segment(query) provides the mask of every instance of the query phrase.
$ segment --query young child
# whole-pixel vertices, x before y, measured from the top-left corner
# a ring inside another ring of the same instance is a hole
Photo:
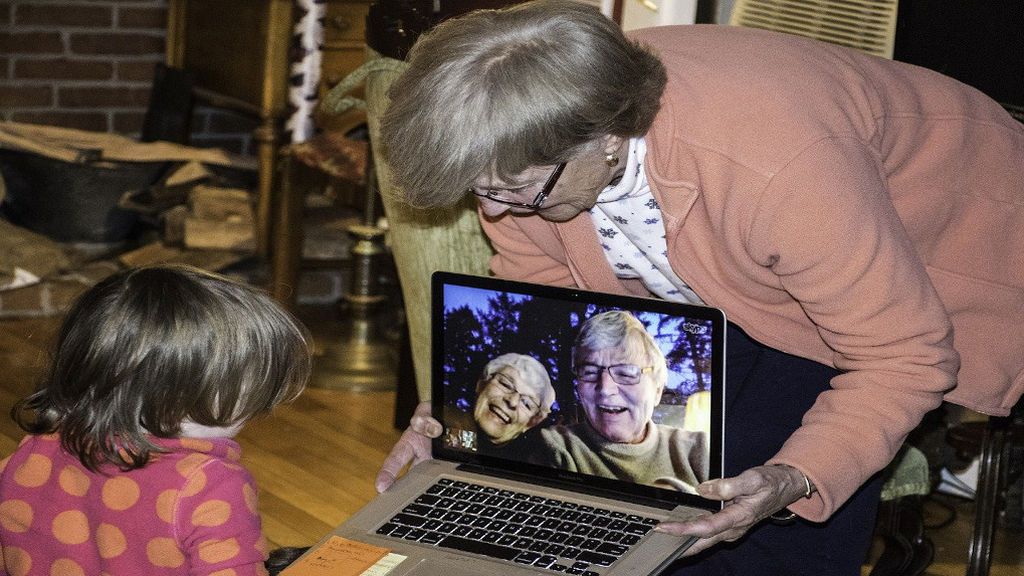
[[[116,274],[86,291],[68,313],[61,329],[52,365],[37,391],[16,404],[11,414],[28,435],[0,466],[0,541],[3,557],[0,575],[244,575],[265,574],[266,547],[262,536],[254,480],[240,464],[240,445],[232,439],[245,422],[299,396],[310,375],[309,339],[304,327],[260,290],[194,268],[173,266],[135,269]]]

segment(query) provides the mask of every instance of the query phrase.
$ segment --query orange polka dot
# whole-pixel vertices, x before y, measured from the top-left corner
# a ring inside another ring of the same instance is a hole
[[[226,455],[226,459],[233,461],[239,461],[241,456],[240,450],[232,447],[227,450]]]
[[[174,507],[177,501],[178,495],[177,490],[169,489],[160,493],[156,500],[156,514],[158,518],[168,523],[172,523],[173,519]]]
[[[46,483],[50,476],[52,469],[52,462],[48,457],[37,454],[30,454],[24,463],[21,464],[15,472],[14,479],[17,484],[24,487],[38,487]]]
[[[33,509],[30,504],[22,500],[8,500],[0,503],[0,526],[11,532],[24,533],[31,527],[34,515]]]
[[[229,503],[223,500],[209,500],[201,504],[194,509],[191,519],[193,526],[213,527],[222,525],[230,519],[231,513],[231,507]]]
[[[209,576],[237,576],[237,572],[233,569],[229,568],[227,569],[219,570],[210,574]]]
[[[79,469],[73,466],[65,466],[60,473],[59,478],[59,484],[64,491],[73,496],[84,496],[87,492],[91,482],[87,475]]]
[[[133,506],[138,501],[140,494],[140,489],[137,483],[133,480],[127,477],[113,477],[104,482],[102,490],[102,499],[105,505],[112,510],[121,511],[125,510]]]
[[[78,563],[70,559],[63,558],[54,561],[51,565],[50,570],[50,576],[86,576],[86,573]]]
[[[207,483],[207,476],[201,471],[195,471],[188,479],[182,489],[183,496],[192,496],[197,494],[205,488]]]
[[[211,452],[213,449],[213,444],[211,441],[194,438],[181,438],[180,441],[181,445],[186,448],[201,452]]]
[[[203,454],[190,454],[177,462],[175,466],[176,470],[183,476],[188,477],[198,468],[211,458]]]
[[[242,488],[243,494],[243,499],[247,507],[251,513],[256,514],[257,512],[257,506],[258,502],[257,493],[254,487],[250,484],[246,483]]]
[[[3,547],[3,559],[10,576],[24,576],[28,574],[32,566],[32,561],[30,555],[23,549],[16,547]]]
[[[147,557],[151,564],[158,567],[175,568],[180,566],[184,563],[185,558],[175,543],[171,538],[161,537],[150,539],[146,546]]]
[[[236,539],[232,538],[223,540],[210,540],[202,542],[198,545],[198,554],[200,559],[206,563],[213,564],[229,560],[237,556],[240,552],[240,546]]]
[[[77,510],[68,510],[57,515],[52,522],[52,533],[57,540],[65,544],[80,544],[87,541],[90,537],[90,533],[87,516],[82,512]]]
[[[254,549],[258,552],[266,556],[268,549],[268,545],[265,535],[261,534],[254,545]]]
[[[115,526],[105,523],[101,523],[96,530],[96,541],[100,556],[105,559],[115,558],[123,553],[127,547],[127,541],[122,531]]]

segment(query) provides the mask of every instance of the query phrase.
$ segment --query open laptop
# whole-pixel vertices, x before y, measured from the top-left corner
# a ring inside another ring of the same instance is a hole
[[[554,430],[594,433],[574,388],[577,370],[572,364],[572,348],[582,323],[594,315],[609,310],[625,310],[640,320],[666,357],[667,381],[652,418],[664,437],[693,439],[691,461],[699,462],[696,481],[721,476],[724,434],[723,413],[726,317],[719,309],[437,271],[432,277],[432,400],[434,417],[444,424],[444,433],[432,442],[434,460],[413,467],[391,487],[330,534],[391,550],[388,575],[470,576],[534,574],[655,575],[677,558],[692,542],[651,530],[660,521],[691,518],[722,505],[697,497],[690,486],[676,479],[633,479],[632,472],[598,473],[568,457],[553,465],[545,439]],[[489,360],[508,353],[529,355],[541,362],[556,393],[549,415],[517,438],[496,446],[473,418],[480,378]]]

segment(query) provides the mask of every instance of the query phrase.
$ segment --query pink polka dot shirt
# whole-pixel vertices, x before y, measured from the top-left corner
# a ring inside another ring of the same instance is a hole
[[[156,455],[145,468],[124,473],[113,468],[107,475],[90,472],[76,458],[63,450],[56,435],[25,437],[14,454],[0,463],[0,543],[4,557],[0,575],[22,576],[177,575],[242,576],[265,575],[266,544],[262,536],[254,481],[239,463],[240,447],[233,439],[151,439],[169,452]]]

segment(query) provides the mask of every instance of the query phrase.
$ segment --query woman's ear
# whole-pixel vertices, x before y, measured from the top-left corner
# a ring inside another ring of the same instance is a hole
[[[603,137],[603,150],[606,155],[612,155],[619,151],[625,139],[621,137],[613,135],[607,135]]]

